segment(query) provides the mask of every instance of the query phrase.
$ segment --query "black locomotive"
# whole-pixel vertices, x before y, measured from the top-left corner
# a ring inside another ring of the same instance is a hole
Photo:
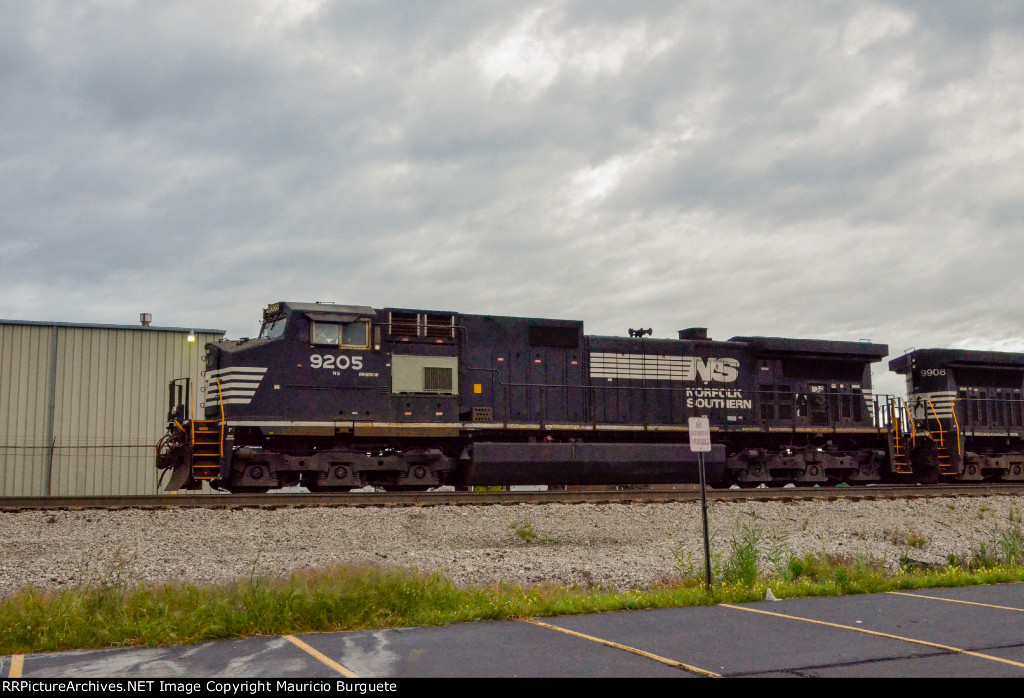
[[[630,330],[629,337],[585,336],[582,322],[345,305],[278,302],[266,307],[259,338],[208,344],[200,415],[191,406],[197,392],[186,378],[171,382],[168,431],[158,447],[157,467],[172,473],[166,489],[196,489],[204,481],[230,492],[257,492],[299,484],[313,491],[345,491],[371,485],[391,490],[490,485],[621,485],[695,482],[697,457],[688,447],[688,417],[707,416],[712,426],[713,448],[705,459],[709,484],[724,486],[866,483],[879,481],[994,478],[1022,480],[1021,403],[1024,355],[971,352],[918,351],[891,362],[892,368],[911,377],[910,401],[872,394],[870,367],[889,353],[885,344],[757,337],[712,341],[703,327],[681,330],[677,339],[653,339],[646,330]],[[990,399],[1004,406],[988,409]]]
[[[894,472],[907,474],[912,465],[906,457],[906,453],[923,453],[932,480],[941,478],[962,481],[1024,481],[1024,421],[1021,392],[1024,381],[1024,354],[950,349],[924,349],[910,352],[889,362],[890,370],[906,376],[907,398],[897,415],[892,447]]]

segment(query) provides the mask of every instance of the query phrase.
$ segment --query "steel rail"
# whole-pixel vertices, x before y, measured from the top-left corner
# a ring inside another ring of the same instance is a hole
[[[328,507],[403,507],[412,506],[549,504],[554,503],[655,503],[696,501],[700,499],[700,488],[692,487],[684,489],[665,488],[606,490],[595,489],[516,492],[387,492],[365,493],[215,494],[170,494],[126,496],[0,497],[0,512],[72,509],[126,509],[205,508],[210,509]],[[708,497],[714,501],[866,500],[965,496],[1024,495],[1024,483],[987,483],[963,485],[884,485],[859,487],[735,489],[708,489]]]

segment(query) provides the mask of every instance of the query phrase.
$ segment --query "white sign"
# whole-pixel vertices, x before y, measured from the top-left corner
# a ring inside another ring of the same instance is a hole
[[[689,429],[690,447],[692,452],[712,452],[709,419],[708,417],[690,417],[688,421],[689,423]]]

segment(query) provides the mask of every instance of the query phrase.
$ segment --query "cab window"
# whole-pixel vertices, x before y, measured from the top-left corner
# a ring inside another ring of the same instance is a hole
[[[279,318],[279,319],[264,323],[259,336],[261,338],[275,338],[283,336],[285,330],[286,318]]]
[[[311,342],[315,345],[322,345],[357,348],[368,348],[369,322],[361,321],[346,323],[326,323],[312,321],[311,326]]]

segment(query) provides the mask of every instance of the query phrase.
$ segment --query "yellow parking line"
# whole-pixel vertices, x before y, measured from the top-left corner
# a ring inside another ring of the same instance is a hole
[[[721,607],[801,621],[842,629],[850,630],[881,637],[935,648],[994,661],[1024,668],[1024,663],[1017,662],[1007,659],[941,644],[862,628],[773,612],[728,604],[720,604]]]
[[[923,599],[937,600],[984,607],[1002,610],[1024,612],[1024,608],[1002,606],[977,602],[968,601],[939,597],[901,592],[892,591],[886,593]]]
[[[8,678],[22,678],[24,655],[12,655],[10,668]]]
[[[287,640],[328,666],[334,669],[348,678],[358,678],[358,675],[328,657],[304,642],[291,635],[284,635],[283,638]]]
[[[529,623],[591,641],[638,655],[661,663],[688,671],[702,676],[714,678],[722,678],[719,674],[657,655],[635,648],[581,633],[533,619],[524,619]]]

